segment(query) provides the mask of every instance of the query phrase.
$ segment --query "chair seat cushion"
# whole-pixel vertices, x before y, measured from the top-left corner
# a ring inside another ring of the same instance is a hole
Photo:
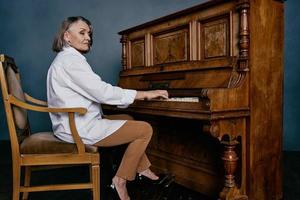
[[[31,135],[28,137],[21,143],[20,148],[20,152],[23,154],[46,154],[65,153],[77,153],[77,151],[76,144],[70,143],[65,142],[57,138],[53,133],[54,132],[39,132],[41,133],[36,133]],[[91,153],[97,153],[98,151],[97,147],[90,145],[85,145],[85,148],[86,152]]]

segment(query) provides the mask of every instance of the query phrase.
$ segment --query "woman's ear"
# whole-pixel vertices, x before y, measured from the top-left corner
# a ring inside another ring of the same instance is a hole
[[[64,41],[68,44],[70,44],[70,33],[67,31],[65,31],[63,37]]]

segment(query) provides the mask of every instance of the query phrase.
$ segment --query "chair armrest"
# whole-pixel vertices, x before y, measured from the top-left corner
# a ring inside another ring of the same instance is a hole
[[[48,105],[46,101],[43,101],[35,98],[26,93],[25,92],[25,97],[26,101],[39,105],[43,106],[47,106]]]
[[[30,110],[41,112],[52,112],[50,113],[64,112],[66,113],[71,112],[75,113],[75,112],[81,115],[84,115],[87,111],[87,109],[85,108],[80,107],[64,108],[45,107],[42,106],[32,105],[25,102],[12,95],[9,95],[8,99],[9,103],[10,103],[19,107]]]
[[[83,115],[87,112],[86,108],[79,107],[69,108],[60,108],[46,107],[34,105],[29,104],[19,99],[13,95],[9,95],[7,100],[9,103],[22,108],[29,110],[41,112],[49,112],[53,113],[60,112],[68,113],[70,129],[74,140],[76,144],[79,155],[85,153],[85,147],[77,131],[75,123],[75,113],[80,113],[78,114]]]

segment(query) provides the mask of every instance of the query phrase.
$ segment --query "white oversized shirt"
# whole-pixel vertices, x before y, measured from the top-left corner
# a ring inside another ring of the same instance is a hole
[[[59,52],[49,68],[47,78],[47,91],[48,107],[83,107],[87,109],[87,113],[84,115],[75,114],[75,122],[79,134],[85,144],[93,144],[110,135],[121,127],[127,120],[115,120],[103,119],[101,104],[106,104],[124,106],[131,104],[133,102],[137,92],[134,90],[123,89],[119,87],[113,86],[101,80],[99,76],[93,72],[85,57],[75,49],[71,47],[64,47],[63,51]],[[69,125],[69,121],[67,113],[50,113],[50,117],[52,122],[52,127],[55,135],[62,140],[72,143],[74,142]]]

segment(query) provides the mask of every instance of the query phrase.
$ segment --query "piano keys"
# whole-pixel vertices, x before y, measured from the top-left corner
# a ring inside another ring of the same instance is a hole
[[[275,0],[217,0],[204,3],[119,32],[121,36],[122,52],[122,69],[120,73],[119,87],[141,90],[164,89],[168,90],[171,98],[165,101],[158,100],[144,101],[137,101],[124,110],[109,106],[105,106],[105,112],[126,112],[134,116],[138,120],[145,120],[152,124],[154,132],[152,140],[147,151],[156,172],[166,172],[174,174],[176,182],[190,188],[219,199],[246,199],[257,200],[282,199],[282,130],[283,66],[283,1]]]
[[[170,97],[172,98],[164,99],[154,99],[151,101],[160,101],[175,102],[198,102],[200,101],[198,97]]]

